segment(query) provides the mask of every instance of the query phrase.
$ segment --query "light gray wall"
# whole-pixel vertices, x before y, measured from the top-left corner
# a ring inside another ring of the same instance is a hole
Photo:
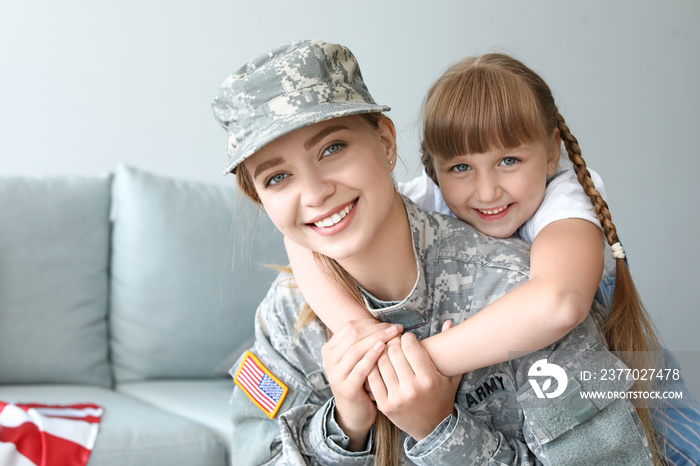
[[[225,135],[212,118],[209,104],[223,78],[250,58],[280,43],[299,38],[315,38],[347,44],[359,58],[365,78],[377,101],[393,106],[391,114],[398,126],[400,152],[407,168],[397,176],[404,180],[418,174],[416,123],[421,100],[430,83],[450,64],[463,56],[501,50],[519,57],[546,78],[588,161],[606,180],[611,210],[628,252],[636,282],[669,347],[678,350],[691,367],[683,373],[700,388],[700,318],[696,310],[700,248],[695,238],[700,226],[695,205],[700,194],[696,172],[700,62],[700,3],[694,0],[517,1],[378,0],[337,3],[324,0],[200,1],[1,0],[0,5],[0,174],[92,174],[110,170],[121,161],[162,174],[230,184],[234,179],[221,177],[225,156]]]

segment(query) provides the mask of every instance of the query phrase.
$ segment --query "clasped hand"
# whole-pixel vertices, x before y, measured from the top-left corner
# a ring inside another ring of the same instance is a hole
[[[323,348],[323,365],[335,398],[335,413],[336,421],[350,439],[350,450],[364,449],[369,431],[375,421],[378,410],[385,414],[390,421],[417,440],[423,439],[444,419],[454,411],[454,397],[461,377],[446,377],[438,372],[429,356],[412,333],[401,335],[402,327],[398,325],[378,322],[372,318],[348,322]],[[443,331],[452,325],[447,321]]]

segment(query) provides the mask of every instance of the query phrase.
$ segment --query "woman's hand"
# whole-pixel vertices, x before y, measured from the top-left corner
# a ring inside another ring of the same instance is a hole
[[[377,369],[370,373],[368,381],[373,397],[376,401],[378,409],[399,428],[418,441],[426,437],[448,416],[454,412],[455,394],[462,376],[448,377],[441,374],[436,368],[429,356],[412,333],[406,333],[401,338],[390,341],[387,345],[387,349],[380,357],[377,363]],[[451,327],[449,320],[443,327],[443,331]]]
[[[385,349],[386,342],[398,336],[402,330],[400,325],[379,322],[373,319],[362,319],[348,322],[325,344],[322,350],[323,366],[335,398],[335,419],[343,431],[350,439],[350,450],[359,451],[365,448],[369,431],[375,421],[377,410],[376,406],[362,386]]]

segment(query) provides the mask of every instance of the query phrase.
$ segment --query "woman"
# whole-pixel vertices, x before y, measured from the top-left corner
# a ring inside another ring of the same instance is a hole
[[[351,322],[329,339],[324,326],[316,319],[304,326],[303,300],[284,274],[278,277],[256,315],[256,344],[232,371],[238,385],[232,400],[235,455],[247,464],[366,464],[377,456],[377,463],[384,464],[382,449],[393,444],[383,439],[382,414],[403,432],[404,442],[389,457],[413,464],[531,464],[537,460],[550,464],[651,464],[647,442],[631,402],[622,399],[588,400],[579,395],[585,389],[625,391],[630,385],[622,381],[577,380],[579,372],[624,366],[602,346],[600,334],[591,317],[558,342],[540,352],[466,374],[458,381],[441,376],[416,340],[438,333],[446,321],[462,321],[528,279],[528,249],[521,241],[486,238],[462,222],[424,212],[396,192],[391,175],[396,159],[395,133],[391,121],[380,113],[388,109],[373,102],[350,51],[339,45],[308,41],[284,45],[250,62],[225,81],[212,105],[217,119],[229,132],[229,172],[235,172],[242,190],[262,206],[287,239],[315,252],[329,273],[369,308],[376,319]],[[550,371],[558,379],[553,390],[538,378]]]

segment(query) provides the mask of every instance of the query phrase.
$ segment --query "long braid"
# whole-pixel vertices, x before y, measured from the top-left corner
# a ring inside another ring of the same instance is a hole
[[[610,312],[603,326],[603,333],[608,349],[616,353],[627,366],[632,369],[658,368],[657,356],[661,348],[652,322],[643,304],[623,256],[616,257],[616,280]],[[591,200],[603,230],[604,235],[610,247],[619,244],[619,238],[607,204],[595,187],[580,151],[577,139],[573,136],[560,113],[556,112],[556,122],[569,157],[573,164],[577,178],[585,193]],[[648,438],[655,464],[658,464],[661,450],[651,420],[650,407],[642,402],[636,409]],[[634,390],[649,390],[651,385],[648,381],[637,381],[634,386]]]
[[[600,222],[607,241],[610,246],[618,243],[619,239],[616,228],[612,221],[610,211],[606,202],[595,187],[580,150],[577,140],[571,133],[562,116],[557,113],[558,127],[570,160],[572,161],[579,182],[582,186],[586,195],[590,198]],[[646,312],[634,284],[630,280],[631,290],[624,282],[621,287],[617,282],[613,298],[613,305],[608,320],[613,319],[618,310],[614,304],[616,295],[621,293],[634,295],[633,299],[618,300],[622,306],[629,301],[631,314],[628,325],[641,325],[639,332],[634,332],[639,338],[613,338],[608,341],[611,350],[620,351],[656,351],[659,346],[651,321]],[[617,268],[630,273],[623,258],[618,258],[616,264]]]
[[[590,199],[593,205],[608,242],[611,246],[619,241],[616,228],[611,219],[611,215],[607,204],[596,188],[588,170],[586,163],[581,154],[581,151],[577,140],[570,131],[561,114],[557,113],[556,118],[558,128],[568,154],[573,166],[579,182],[583,188],[584,192]]]

